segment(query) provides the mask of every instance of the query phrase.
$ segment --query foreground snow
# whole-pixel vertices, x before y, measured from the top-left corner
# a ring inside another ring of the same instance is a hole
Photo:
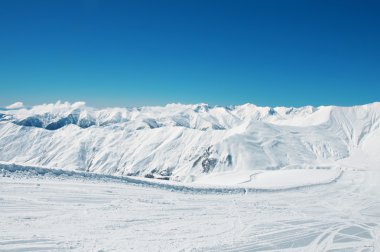
[[[380,247],[380,207],[379,172],[365,165],[359,168],[346,167],[341,177],[335,182],[325,185],[273,192],[229,191],[212,191],[206,194],[201,191],[189,191],[172,188],[161,190],[159,186],[119,179],[111,176],[96,175],[86,176],[74,173],[42,170],[30,168],[22,169],[3,165],[0,174],[0,251],[176,251],[180,250],[213,251],[378,251]]]

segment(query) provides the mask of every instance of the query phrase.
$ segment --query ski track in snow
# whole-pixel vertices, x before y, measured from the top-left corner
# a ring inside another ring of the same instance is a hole
[[[218,193],[184,193],[180,190],[171,191],[119,181],[105,177],[101,179],[95,177],[75,176],[58,173],[29,172],[25,170],[3,169],[0,178],[0,251],[343,251],[376,251],[380,249],[379,231],[380,215],[380,190],[378,190],[379,172],[371,169],[346,168],[341,178],[334,183],[326,185],[274,192]]]

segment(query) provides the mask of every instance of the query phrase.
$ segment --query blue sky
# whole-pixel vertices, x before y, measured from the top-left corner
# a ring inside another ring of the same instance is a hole
[[[24,0],[0,0],[0,107],[19,100],[30,105],[47,102],[84,100],[92,107],[158,105],[175,102],[188,103],[204,102],[215,105],[226,105],[248,103],[269,106],[293,106],[330,104],[341,105],[362,104],[380,100],[380,1],[228,1],[184,0],[163,1],[65,0]]]

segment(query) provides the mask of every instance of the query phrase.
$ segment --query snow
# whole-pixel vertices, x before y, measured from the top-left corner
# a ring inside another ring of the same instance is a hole
[[[0,110],[0,144],[3,148],[0,154],[0,161],[36,166],[123,176],[127,175],[168,179],[172,181],[230,185],[237,184],[254,176],[259,172],[288,169],[290,167],[305,169],[314,169],[320,166],[333,167],[339,166],[338,161],[350,157],[359,150],[370,159],[377,159],[380,153],[378,146],[378,131],[380,124],[380,103],[349,107],[341,107],[331,106],[290,108],[282,107],[260,107],[250,104],[227,107],[212,106],[205,104],[186,105],[182,104],[169,104],[163,107],[115,108],[98,109],[89,107],[83,102],[67,103],[58,102],[11,110]],[[298,177],[310,177],[310,171],[296,171]],[[333,170],[326,177],[321,176],[322,181],[333,179],[335,175]],[[279,172],[277,176],[282,176],[284,172]]]
[[[98,109],[89,107],[83,102],[59,102],[28,107],[20,103],[0,110],[0,251],[182,251],[380,251],[380,103],[349,107],[328,106],[291,108],[281,107],[260,107],[252,104],[224,107],[201,104],[169,104],[163,107],[115,108]]]
[[[323,185],[335,182],[342,175],[342,170],[339,168],[307,169],[302,169],[296,170],[292,169],[279,171],[270,171],[258,173],[254,175],[246,176],[249,174],[239,174],[242,176],[237,176],[233,174],[236,183],[227,184],[227,176],[231,176],[231,174],[220,174],[213,176],[209,176],[206,181],[198,181],[194,183],[187,183],[155,179],[144,178],[132,176],[117,176],[94,173],[70,171],[59,169],[51,169],[44,167],[38,167],[15,164],[3,162],[0,162],[0,172],[6,175],[19,174],[33,176],[37,175],[39,176],[68,177],[76,179],[87,179],[125,183],[176,191],[198,193],[231,193],[254,192],[271,192]],[[282,177],[288,180],[281,180]]]
[[[78,174],[66,171],[50,170],[51,172],[17,166],[3,165],[0,174],[0,251],[7,251],[378,251],[380,247],[380,194],[379,185],[380,173],[365,167],[346,168],[340,179],[327,185],[300,188],[296,190],[280,190],[275,192],[235,191],[231,194],[226,191],[206,193],[199,191],[167,190],[163,187],[156,187],[119,180],[103,175],[96,175],[89,173]]]
[[[337,169],[309,169],[305,170],[297,169],[289,170],[269,171],[260,173],[255,176],[251,179],[252,184],[258,189],[285,188],[290,188],[320,184],[326,184],[330,182],[335,181],[341,175],[341,171]]]
[[[341,176],[342,172],[341,168],[329,167],[323,167],[325,168],[303,169],[289,169],[259,172],[252,174],[243,172],[239,173],[223,172],[225,173],[212,174],[208,176],[205,176],[195,182],[197,184],[220,185],[218,186],[227,185],[235,185],[244,186],[248,188],[275,190],[284,189],[297,188],[305,186],[310,186],[330,183],[337,180]]]

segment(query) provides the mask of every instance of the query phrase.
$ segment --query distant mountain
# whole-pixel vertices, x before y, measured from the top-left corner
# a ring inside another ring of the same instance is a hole
[[[25,107],[20,103],[0,110],[0,161],[14,162],[19,163],[117,175],[130,175],[190,182],[211,180],[221,174],[225,176],[221,183],[232,181],[239,183],[257,171],[262,170],[322,168],[337,165],[343,160],[353,159],[378,161],[380,156],[380,103],[349,107],[328,106],[291,108],[281,107],[260,107],[250,104],[229,107],[211,106],[204,104],[187,105],[179,104],[170,104],[163,107],[113,108],[98,109],[87,107],[84,102],[71,103],[59,103]]]

